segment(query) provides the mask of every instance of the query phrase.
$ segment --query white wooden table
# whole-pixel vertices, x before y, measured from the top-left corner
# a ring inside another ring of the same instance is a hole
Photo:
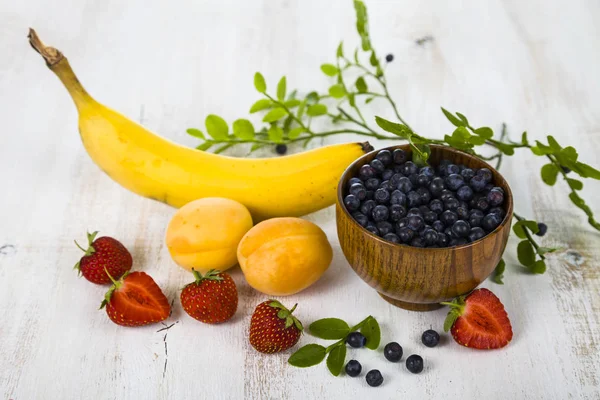
[[[184,132],[187,127],[202,126],[205,115],[216,112],[229,120],[246,115],[249,105],[258,98],[251,84],[254,71],[262,70],[272,87],[282,74],[287,74],[288,86],[308,90],[329,84],[318,65],[332,60],[340,38],[349,49],[357,44],[351,0],[321,1],[180,1],[95,1],[0,0],[0,170],[2,179],[0,249],[0,399],[274,399],[397,398],[600,399],[600,237],[569,202],[563,182],[552,188],[542,185],[538,176],[542,161],[524,153],[502,166],[516,196],[517,210],[550,226],[544,245],[564,247],[566,251],[550,256],[548,272],[542,276],[527,275],[517,264],[512,237],[505,257],[508,263],[504,287],[485,282],[503,301],[513,323],[515,340],[501,351],[479,352],[458,346],[447,336],[440,348],[426,349],[419,341],[422,330],[441,327],[446,312],[414,313],[391,307],[353,274],[338,247],[332,208],[307,217],[325,229],[335,249],[334,263],[322,279],[304,293],[281,300],[288,304],[299,303],[297,314],[306,324],[321,317],[338,316],[354,324],[370,313],[382,323],[383,343],[394,340],[403,344],[406,354],[419,353],[425,358],[426,370],[418,377],[384,360],[381,351],[349,351],[366,369],[379,368],[386,378],[382,388],[369,388],[363,378],[332,377],[324,365],[302,370],[286,365],[287,355],[259,355],[249,345],[246,334],[252,309],[266,297],[250,289],[238,268],[232,272],[240,290],[240,307],[232,322],[217,327],[200,324],[183,313],[176,300],[169,331],[157,332],[161,325],[129,330],[112,324],[98,307],[105,290],[78,278],[72,267],[81,254],[72,239],[83,240],[87,229],[118,237],[134,253],[134,268],[150,272],[171,300],[191,276],[172,262],[162,240],[173,208],[129,193],[102,174],[86,155],[78,137],[76,112],[66,92],[26,42],[27,27],[34,26],[46,42],[63,50],[88,90],[98,99],[168,138],[190,145],[197,143]],[[440,105],[463,112],[478,123],[497,127],[506,120],[515,138],[526,128],[533,139],[550,134],[578,149],[581,159],[598,167],[600,142],[600,6],[595,1],[373,1],[368,1],[373,42],[381,54],[392,52],[397,59],[386,70],[392,91],[406,119],[421,132],[439,137],[451,129],[438,109]],[[583,195],[598,214],[600,185],[589,181]],[[373,103],[372,114],[393,117],[385,105]],[[419,47],[414,41],[428,34],[435,40]],[[305,334],[300,345],[316,340]]]

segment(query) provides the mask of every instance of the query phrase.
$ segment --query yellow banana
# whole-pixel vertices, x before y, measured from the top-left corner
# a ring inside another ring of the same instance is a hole
[[[156,135],[135,122],[95,101],[81,85],[63,54],[54,48],[45,46],[32,28],[28,37],[33,48],[43,56],[47,65],[59,78],[72,96],[79,114],[79,129],[83,144],[93,161],[115,181],[135,193],[179,207],[195,199],[206,197],[224,197],[238,201],[247,206],[255,221],[282,216],[301,216],[329,206],[335,202],[337,184],[345,168],[354,160],[373,148],[367,143],[352,143],[332,145],[298,154],[274,158],[252,159],[235,158],[205,152],[178,145]]]

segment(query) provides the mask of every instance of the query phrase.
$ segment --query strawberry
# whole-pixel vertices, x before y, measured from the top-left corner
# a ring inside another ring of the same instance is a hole
[[[118,241],[110,237],[102,237],[94,239],[99,232],[87,233],[88,245],[87,250],[82,248],[75,240],[75,243],[85,254],[75,266],[74,268],[89,281],[98,284],[105,284],[112,283],[108,273],[117,280],[132,268],[132,257],[128,250]]]
[[[451,306],[444,325],[445,332],[451,329],[452,336],[458,344],[477,349],[495,349],[504,347],[509,343],[513,336],[511,324],[503,305],[498,298],[488,289],[483,288],[475,290],[466,296],[461,296],[449,303],[441,303]]]
[[[274,353],[286,350],[295,345],[299,340],[303,327],[300,321],[292,314],[298,304],[296,304],[290,311],[278,301],[274,300],[268,300],[258,305],[255,310],[251,318],[249,339],[252,346],[258,351],[264,353]]]
[[[235,283],[229,274],[225,273],[220,273],[215,270],[210,270],[203,276],[198,272],[192,269],[192,271],[196,280],[183,288],[180,296],[181,304],[188,315],[195,319],[205,323],[214,324],[223,322],[228,320],[236,313],[238,302],[238,295]]]
[[[100,307],[101,309],[105,307],[109,318],[118,325],[129,326],[140,326],[155,323],[165,320],[170,314],[170,306],[167,299],[159,287],[151,277],[145,273],[137,272],[127,273],[118,281],[113,281],[113,285],[106,294],[105,298]]]

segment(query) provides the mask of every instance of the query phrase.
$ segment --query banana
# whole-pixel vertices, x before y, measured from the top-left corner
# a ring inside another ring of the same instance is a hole
[[[256,221],[276,217],[305,215],[331,205],[335,202],[337,185],[342,173],[351,162],[373,148],[367,143],[350,143],[327,146],[297,154],[274,158],[250,159],[228,157],[188,148],[166,140],[126,117],[94,100],[81,85],[63,54],[55,48],[46,46],[39,38],[34,30],[30,29],[29,38],[30,44],[44,59],[47,65],[60,79],[72,97],[79,113],[79,130],[84,147],[94,162],[110,177],[124,187],[140,195],[163,202],[175,207],[180,207],[193,200],[205,197],[224,197],[238,201],[247,207]]]

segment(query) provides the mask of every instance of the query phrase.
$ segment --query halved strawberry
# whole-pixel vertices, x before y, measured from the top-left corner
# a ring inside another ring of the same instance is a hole
[[[458,344],[477,349],[494,349],[501,348],[507,345],[513,337],[512,326],[503,305],[498,298],[488,289],[483,288],[475,290],[466,296],[458,297],[450,303],[441,303],[451,307],[444,325],[445,332],[451,329],[452,336]]]
[[[127,273],[118,281],[113,281],[113,285],[106,294],[105,298],[100,307],[101,309],[105,307],[109,318],[118,325],[127,326],[140,326],[155,323],[165,320],[170,315],[170,306],[166,297],[162,292],[160,288],[150,276],[143,272],[137,272]]]

